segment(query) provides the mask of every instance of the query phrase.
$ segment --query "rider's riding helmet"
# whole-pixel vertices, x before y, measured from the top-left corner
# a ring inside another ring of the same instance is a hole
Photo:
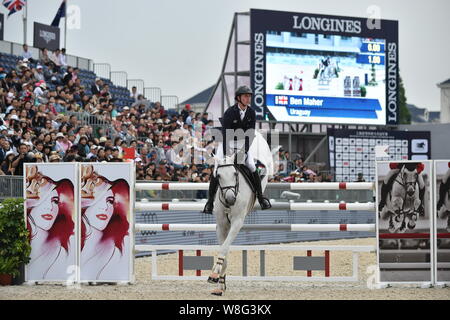
[[[252,90],[247,86],[243,85],[245,86],[241,86],[236,90],[235,97],[236,98],[241,95],[244,94],[253,94]]]

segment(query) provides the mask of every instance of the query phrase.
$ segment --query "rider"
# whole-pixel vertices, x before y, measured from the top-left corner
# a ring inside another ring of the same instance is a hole
[[[255,129],[256,121],[256,115],[254,110],[249,106],[252,95],[252,90],[246,86],[240,86],[235,93],[235,98],[236,104],[228,108],[223,115],[223,126],[222,130],[223,134],[223,154],[226,155],[226,136],[225,132],[228,128],[234,130],[241,129],[245,132],[249,129]],[[253,157],[249,149],[252,141],[249,141],[249,143],[245,143],[245,147],[246,159],[245,163],[252,173],[256,191],[256,195],[260,204],[262,210],[272,208],[269,200],[263,196],[260,177],[256,169]],[[218,187],[218,178],[212,173],[208,195],[208,200],[204,208],[203,213],[212,214],[214,198]],[[221,155],[219,151],[217,155]]]

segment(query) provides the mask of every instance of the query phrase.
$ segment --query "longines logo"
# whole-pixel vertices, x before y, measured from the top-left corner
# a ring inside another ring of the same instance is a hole
[[[293,28],[303,30],[326,31],[348,33],[354,33],[358,34],[361,33],[361,21],[356,20],[342,19],[336,19],[319,17],[315,17],[305,16],[299,21],[299,16],[293,16],[294,23]]]
[[[256,110],[256,115],[261,117],[265,114],[261,110],[264,105],[265,101],[264,92],[264,82],[265,78],[264,74],[265,52],[264,42],[265,40],[265,33],[256,33],[254,36],[254,69],[253,73],[254,79],[254,102],[255,106],[260,107]]]
[[[52,41],[56,40],[56,37],[55,33],[43,30],[40,30],[39,35],[39,36],[45,40],[47,44],[51,41],[54,40]]]

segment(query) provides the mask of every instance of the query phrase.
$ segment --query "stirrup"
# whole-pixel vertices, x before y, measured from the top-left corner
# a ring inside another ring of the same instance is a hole
[[[258,197],[258,201],[262,210],[266,210],[272,208],[272,206],[269,200],[266,198],[262,196],[260,197]]]

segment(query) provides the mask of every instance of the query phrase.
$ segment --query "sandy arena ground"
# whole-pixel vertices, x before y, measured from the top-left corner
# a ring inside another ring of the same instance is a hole
[[[369,267],[375,264],[376,258],[374,253],[360,253],[359,282],[349,283],[320,283],[256,281],[227,281],[228,289],[223,297],[212,296],[209,292],[216,287],[203,281],[155,281],[150,279],[151,271],[151,257],[139,258],[135,260],[136,281],[135,285],[107,285],[68,287],[56,284],[29,286],[28,285],[0,287],[0,300],[19,300],[40,299],[63,300],[70,299],[95,300],[99,299],[176,300],[231,300],[235,299],[256,300],[292,300],[337,299],[362,300],[391,299],[412,300],[418,299],[435,300],[450,300],[450,288],[429,288],[425,289],[413,287],[378,289],[369,289],[367,285],[368,279],[374,276]],[[292,271],[292,256],[306,255],[306,252],[274,251],[266,251],[266,275],[306,275],[306,271]],[[351,276],[351,253],[345,252],[331,252],[331,276]],[[168,254],[158,256],[158,274],[177,275],[178,254]],[[298,243],[304,245],[372,245],[376,242],[374,238],[368,239],[351,239]],[[232,252],[229,260],[228,275],[241,275],[241,252]],[[249,275],[259,275],[259,252],[253,251],[248,253]],[[185,275],[194,275],[196,271],[185,271]],[[323,276],[323,272],[316,271],[312,275]],[[313,256],[323,254],[313,251]],[[208,275],[207,271],[203,271],[202,275]],[[203,253],[208,256],[213,253]]]

